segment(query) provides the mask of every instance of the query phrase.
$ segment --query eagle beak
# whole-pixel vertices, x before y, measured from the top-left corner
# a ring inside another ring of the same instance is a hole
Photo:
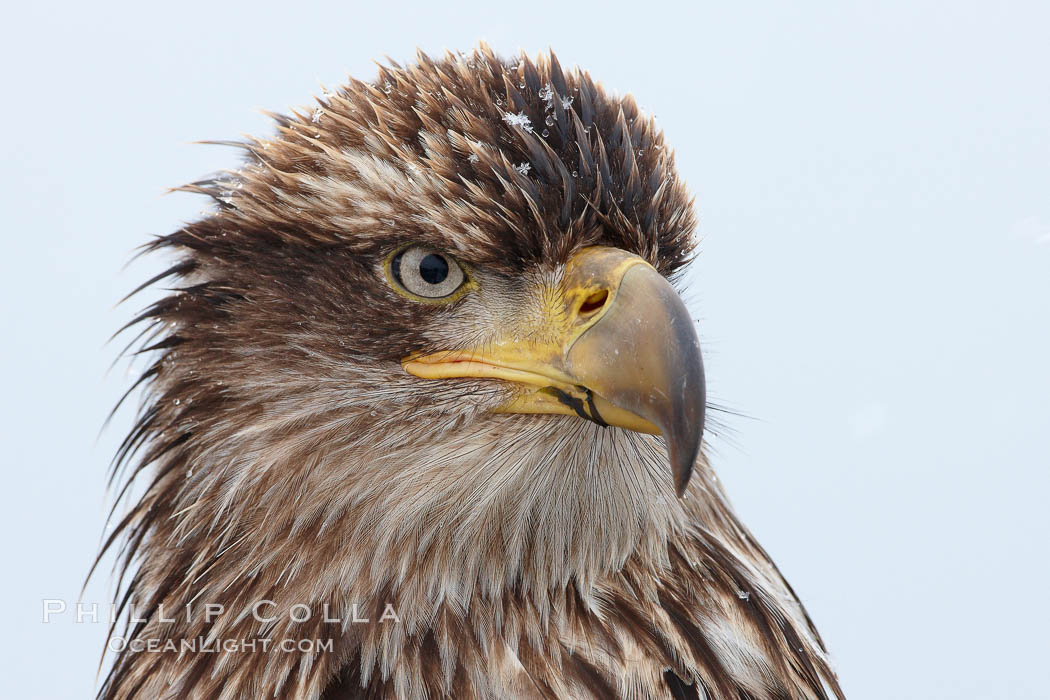
[[[590,247],[579,252],[568,261],[559,287],[541,296],[548,302],[535,327],[517,329],[506,338],[479,347],[408,357],[402,363],[407,372],[425,379],[494,378],[514,383],[515,397],[498,410],[509,413],[542,413],[576,415],[602,425],[664,435],[677,494],[683,496],[701,447],[706,403],[704,373],[697,335],[687,308],[668,281],[640,257],[612,247]]]

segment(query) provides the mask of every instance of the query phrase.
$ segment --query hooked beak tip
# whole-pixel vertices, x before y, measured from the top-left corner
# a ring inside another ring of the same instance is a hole
[[[578,339],[566,357],[568,369],[583,384],[613,403],[649,421],[659,429],[665,440],[675,490],[679,497],[684,495],[701,449],[706,405],[705,377],[699,343],[691,316],[678,294],[667,280],[649,265],[637,264],[626,270],[618,281],[612,301],[601,318]]]

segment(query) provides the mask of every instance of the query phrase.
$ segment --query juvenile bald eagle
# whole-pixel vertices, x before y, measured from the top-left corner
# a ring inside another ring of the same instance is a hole
[[[122,542],[122,618],[127,620],[100,698],[820,698],[841,694],[816,630],[768,556],[735,517],[701,450],[705,408],[704,379],[696,332],[674,285],[694,251],[694,209],[661,134],[629,97],[612,97],[581,70],[563,71],[554,55],[506,62],[483,45],[479,51],[381,68],[374,84],[356,81],[319,98],[317,108],[277,119],[277,135],[238,143],[247,153],[242,167],[179,189],[212,197],[215,211],[146,247],[174,254],[175,265],[151,281],[175,288],[136,318],[154,360],[138,384],[146,388],[145,407],[116,457],[116,471],[146,483],[105,547]]]

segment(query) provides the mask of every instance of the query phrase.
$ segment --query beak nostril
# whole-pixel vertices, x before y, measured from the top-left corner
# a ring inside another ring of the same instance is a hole
[[[580,315],[592,313],[602,308],[607,302],[609,295],[608,291],[603,289],[592,293],[584,300],[579,309]]]

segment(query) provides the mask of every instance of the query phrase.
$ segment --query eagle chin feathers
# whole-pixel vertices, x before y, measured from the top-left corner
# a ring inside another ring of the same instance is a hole
[[[683,499],[675,496],[660,438],[567,417],[493,414],[508,397],[505,386],[479,379],[422,385],[399,364],[410,353],[485,337],[500,316],[532,313],[523,286],[553,277],[574,252],[591,245],[613,246],[640,256],[673,281],[694,253],[694,208],[661,133],[629,97],[610,96],[582,70],[563,71],[554,55],[503,61],[484,45],[475,52],[382,67],[374,83],[354,81],[319,98],[316,107],[276,118],[276,135],[234,144],[246,152],[241,167],[177,189],[211,197],[210,214],[145,247],[173,255],[174,266],[151,281],[175,288],[128,324],[140,328],[140,351],[153,358],[139,382],[146,400],[115,461],[114,476],[143,495],[128,506],[102,552],[119,548],[125,650],[116,655],[99,698],[664,698],[822,698],[842,695],[820,639],[793,591],[733,512],[703,455]],[[389,251],[414,242],[445,250],[509,292],[488,302],[491,318],[413,304],[390,292],[379,273]],[[179,653],[183,639],[219,642],[210,653]],[[176,643],[155,653],[135,653],[133,640]],[[258,641],[254,648],[223,649],[223,640]],[[320,648],[297,645],[303,640],[326,640]]]

